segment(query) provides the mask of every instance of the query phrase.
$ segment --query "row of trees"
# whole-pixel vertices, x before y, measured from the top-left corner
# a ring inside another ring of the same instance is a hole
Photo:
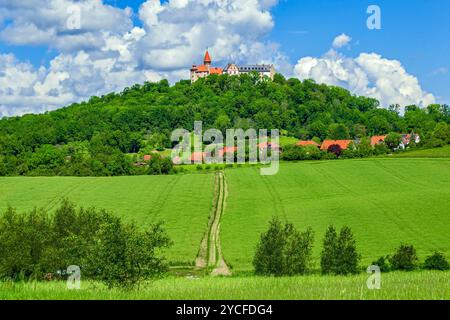
[[[303,232],[297,231],[291,222],[283,223],[275,216],[270,222],[268,230],[262,234],[254,255],[253,264],[256,274],[268,276],[288,276],[306,274],[311,272],[313,267],[312,252],[314,241],[314,231],[310,228]],[[351,229],[344,225],[339,232],[334,226],[329,226],[323,240],[323,248],[321,253],[320,264],[322,274],[346,275],[359,273],[359,262],[361,257],[357,251],[355,239]],[[395,271],[409,271],[421,268],[428,270],[450,270],[449,264],[442,252],[437,252],[427,257],[423,264],[419,263],[415,248],[411,245],[402,244],[393,255],[383,256],[371,264],[379,266],[382,272]]]
[[[167,270],[167,265],[161,254],[161,249],[165,249],[172,243],[160,224],[153,225],[144,230],[139,228],[134,223],[127,223],[105,211],[100,211],[93,209],[76,208],[73,204],[65,200],[54,214],[50,215],[44,210],[35,210],[26,214],[19,214],[10,207],[0,218],[0,279],[23,280],[31,279],[40,280],[50,277],[64,278],[68,276],[66,272],[68,267],[74,265],[80,267],[83,278],[92,279],[102,281],[109,287],[117,287],[131,288],[145,280],[163,275]]]
[[[416,106],[406,106],[404,114],[400,113],[400,106],[393,106],[388,109],[381,109],[377,100],[353,95],[343,88],[317,84],[310,80],[286,79],[277,74],[274,81],[261,81],[258,76],[246,75],[235,77],[213,75],[192,84],[188,81],[181,81],[172,86],[165,80],[159,82],[133,86],[120,93],[113,93],[98,97],[93,97],[88,101],[43,114],[0,119],[0,175],[118,175],[133,174],[133,169],[126,154],[161,150],[172,147],[169,134],[176,128],[183,128],[192,131],[195,120],[202,120],[204,130],[211,128],[225,129],[230,128],[280,129],[288,135],[303,139],[342,139],[368,136],[390,132],[415,132],[436,145],[449,142],[450,107],[446,105],[431,105],[424,109]]]

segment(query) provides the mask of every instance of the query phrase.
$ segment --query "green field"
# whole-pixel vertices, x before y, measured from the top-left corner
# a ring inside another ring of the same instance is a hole
[[[373,159],[281,163],[280,172],[274,176],[261,176],[258,167],[246,166],[225,170],[227,188],[220,229],[220,240],[223,256],[235,276],[229,278],[205,277],[190,279],[173,275],[178,273],[173,270],[170,277],[145,286],[138,291],[126,292],[105,289],[99,284],[84,281],[85,289],[80,291],[66,291],[63,283],[36,283],[22,284],[0,283],[0,298],[16,299],[278,299],[450,299],[449,272],[420,272],[383,274],[383,290],[370,291],[365,288],[366,274],[348,277],[324,277],[317,275],[286,278],[263,278],[251,276],[254,250],[261,233],[267,229],[268,222],[274,214],[293,222],[301,231],[311,226],[316,233],[314,252],[315,270],[319,269],[319,259],[323,235],[329,224],[339,227],[345,224],[351,227],[356,237],[358,250],[362,256],[361,267],[365,267],[382,255],[391,254],[400,243],[414,244],[421,260],[436,250],[442,251],[450,259],[450,163],[449,159],[405,158],[371,158]],[[214,172],[205,173],[156,176],[93,178],[40,177],[36,178],[0,178],[0,210],[5,210],[9,204],[22,212],[31,210],[35,207],[55,210],[64,196],[80,206],[103,208],[143,226],[156,221],[165,221],[167,230],[175,245],[166,254],[172,265],[191,265],[196,258],[212,212],[215,177]]]
[[[362,265],[366,266],[379,257],[393,252],[400,243],[410,243],[416,246],[420,259],[436,250],[443,251],[449,258],[450,250],[450,163],[447,159],[366,159],[364,160],[349,160],[294,163],[283,163],[277,175],[265,177],[260,175],[256,168],[226,170],[229,192],[226,209],[222,220],[221,237],[224,257],[234,271],[247,271],[252,269],[253,252],[261,232],[265,231],[272,216],[277,215],[292,222],[301,230],[311,226],[316,233],[314,252],[317,268],[323,236],[328,225],[333,224],[338,227],[345,224],[351,227],[355,234],[358,249],[362,256]]]
[[[108,290],[98,283],[86,282],[82,281],[80,290],[67,290],[65,282],[42,283],[0,283],[0,299],[118,299],[195,300],[233,300],[271,300],[344,299],[363,300],[378,299],[432,299],[441,300],[450,299],[450,272],[413,272],[411,273],[394,273],[382,274],[380,290],[369,290],[366,285],[368,275],[363,274],[356,276],[342,277],[322,276],[316,275],[300,277],[288,277],[276,278],[252,277],[213,278],[209,277],[194,279],[172,277],[149,283],[137,290],[130,291]]]
[[[31,211],[34,207],[52,210],[57,208],[62,198],[66,197],[71,201],[80,206],[106,209],[126,219],[135,221],[139,225],[144,226],[154,222],[163,221],[170,237],[175,244],[167,252],[167,257],[173,264],[182,263],[193,263],[199,250],[199,245],[208,224],[213,194],[214,175],[194,174],[193,175],[148,176],[100,178],[90,177],[82,178],[60,177],[44,177],[30,178],[26,177],[0,178],[0,209],[3,213],[9,204],[20,212]]]
[[[403,158],[450,158],[450,145],[447,146],[439,148],[427,149],[421,149],[402,152],[395,154],[394,153],[394,157]]]

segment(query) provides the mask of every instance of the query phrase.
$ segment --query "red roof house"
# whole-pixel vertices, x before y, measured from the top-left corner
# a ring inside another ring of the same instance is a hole
[[[387,136],[385,135],[381,136],[375,136],[371,137],[371,145],[374,146],[380,144],[385,141],[385,140]]]
[[[324,140],[322,144],[320,149],[323,150],[328,150],[330,147],[335,146],[339,146],[341,150],[346,150],[353,141],[354,140]]]
[[[144,155],[143,160],[146,162],[151,160],[152,158],[152,156],[150,155]]]

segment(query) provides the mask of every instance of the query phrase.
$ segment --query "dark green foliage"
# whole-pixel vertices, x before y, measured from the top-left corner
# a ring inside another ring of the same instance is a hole
[[[416,252],[416,250],[413,245],[406,245],[402,244],[397,250],[390,258],[391,269],[393,270],[412,271],[418,267],[418,258]]]
[[[323,243],[323,248],[321,256],[321,269],[323,274],[327,274],[335,272],[336,258],[336,253],[337,255],[336,249],[338,238],[336,230],[333,226],[329,226],[326,232]]]
[[[397,133],[391,133],[386,137],[385,142],[386,145],[389,149],[394,150],[399,147],[400,143],[401,143],[402,139],[401,135]]]
[[[346,89],[318,84],[311,80],[286,79],[278,74],[273,81],[262,81],[252,75],[233,77],[222,75],[201,79],[192,85],[187,81],[181,81],[172,86],[165,80],[159,82],[133,86],[120,93],[112,93],[99,97],[93,97],[88,101],[43,114],[0,119],[0,175],[51,175],[100,176],[142,174],[139,170],[132,170],[132,163],[126,154],[150,150],[161,150],[172,147],[169,134],[176,128],[193,129],[194,120],[202,120],[204,131],[216,125],[220,129],[236,126],[245,128],[266,129],[276,128],[301,139],[361,137],[390,132],[406,133],[413,131],[427,137],[432,137],[435,145],[449,142],[446,128],[438,123],[450,124],[449,107],[444,105],[432,105],[425,109],[414,106],[408,106],[403,117],[398,113],[396,105],[389,110],[380,108],[378,100],[351,95]]]
[[[54,215],[50,216],[43,210],[34,210],[27,214],[18,214],[11,208],[0,216],[0,278],[18,280],[36,279],[42,281],[47,274],[64,276],[68,266],[73,265],[80,266],[83,278],[103,280],[109,287],[118,286],[130,288],[146,279],[155,277],[164,273],[166,269],[164,261],[160,256],[160,249],[165,248],[171,243],[159,224],[151,226],[148,231],[138,229],[135,225],[126,223],[104,211],[77,209],[69,201],[64,201],[56,211]]]
[[[356,249],[356,242],[354,239],[353,234],[350,228],[346,226],[342,227],[338,236],[336,229],[331,225],[326,232],[323,244],[323,249],[321,257],[321,268],[323,274],[330,274],[330,273],[339,275],[356,274],[358,271],[358,265],[360,257]]]
[[[450,268],[449,264],[447,260],[443,254],[439,252],[436,252],[432,255],[427,257],[424,263],[423,268],[429,270],[440,270],[442,271],[449,270]]]
[[[390,258],[390,256],[382,256],[377,260],[371,263],[373,264],[371,265],[375,265],[379,267],[381,272],[387,272],[391,271]]]
[[[268,231],[262,235],[254,256],[253,263],[255,269],[255,273],[259,275],[271,275],[276,276],[304,274],[310,271],[312,250],[314,239],[313,231],[310,229],[302,233],[298,232],[291,223],[287,223],[283,224],[278,218],[274,217],[270,223]]]

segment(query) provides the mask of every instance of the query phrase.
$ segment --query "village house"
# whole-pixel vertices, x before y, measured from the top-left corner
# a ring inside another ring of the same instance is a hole
[[[340,150],[346,150],[349,148],[350,144],[354,142],[353,140],[324,140],[320,148],[322,150],[329,151],[333,148],[339,149]]]
[[[193,65],[190,70],[191,76],[191,83],[197,82],[196,81],[201,78],[204,78],[210,75],[217,74],[219,75],[224,74],[235,76],[242,74],[247,74],[253,72],[258,73],[262,78],[266,76],[272,80],[273,80],[276,72],[273,65],[249,65],[239,66],[235,64],[231,63],[229,64],[223,69],[219,67],[212,67],[212,60],[208,50],[207,50],[205,54],[203,64],[198,66],[197,65]]]

